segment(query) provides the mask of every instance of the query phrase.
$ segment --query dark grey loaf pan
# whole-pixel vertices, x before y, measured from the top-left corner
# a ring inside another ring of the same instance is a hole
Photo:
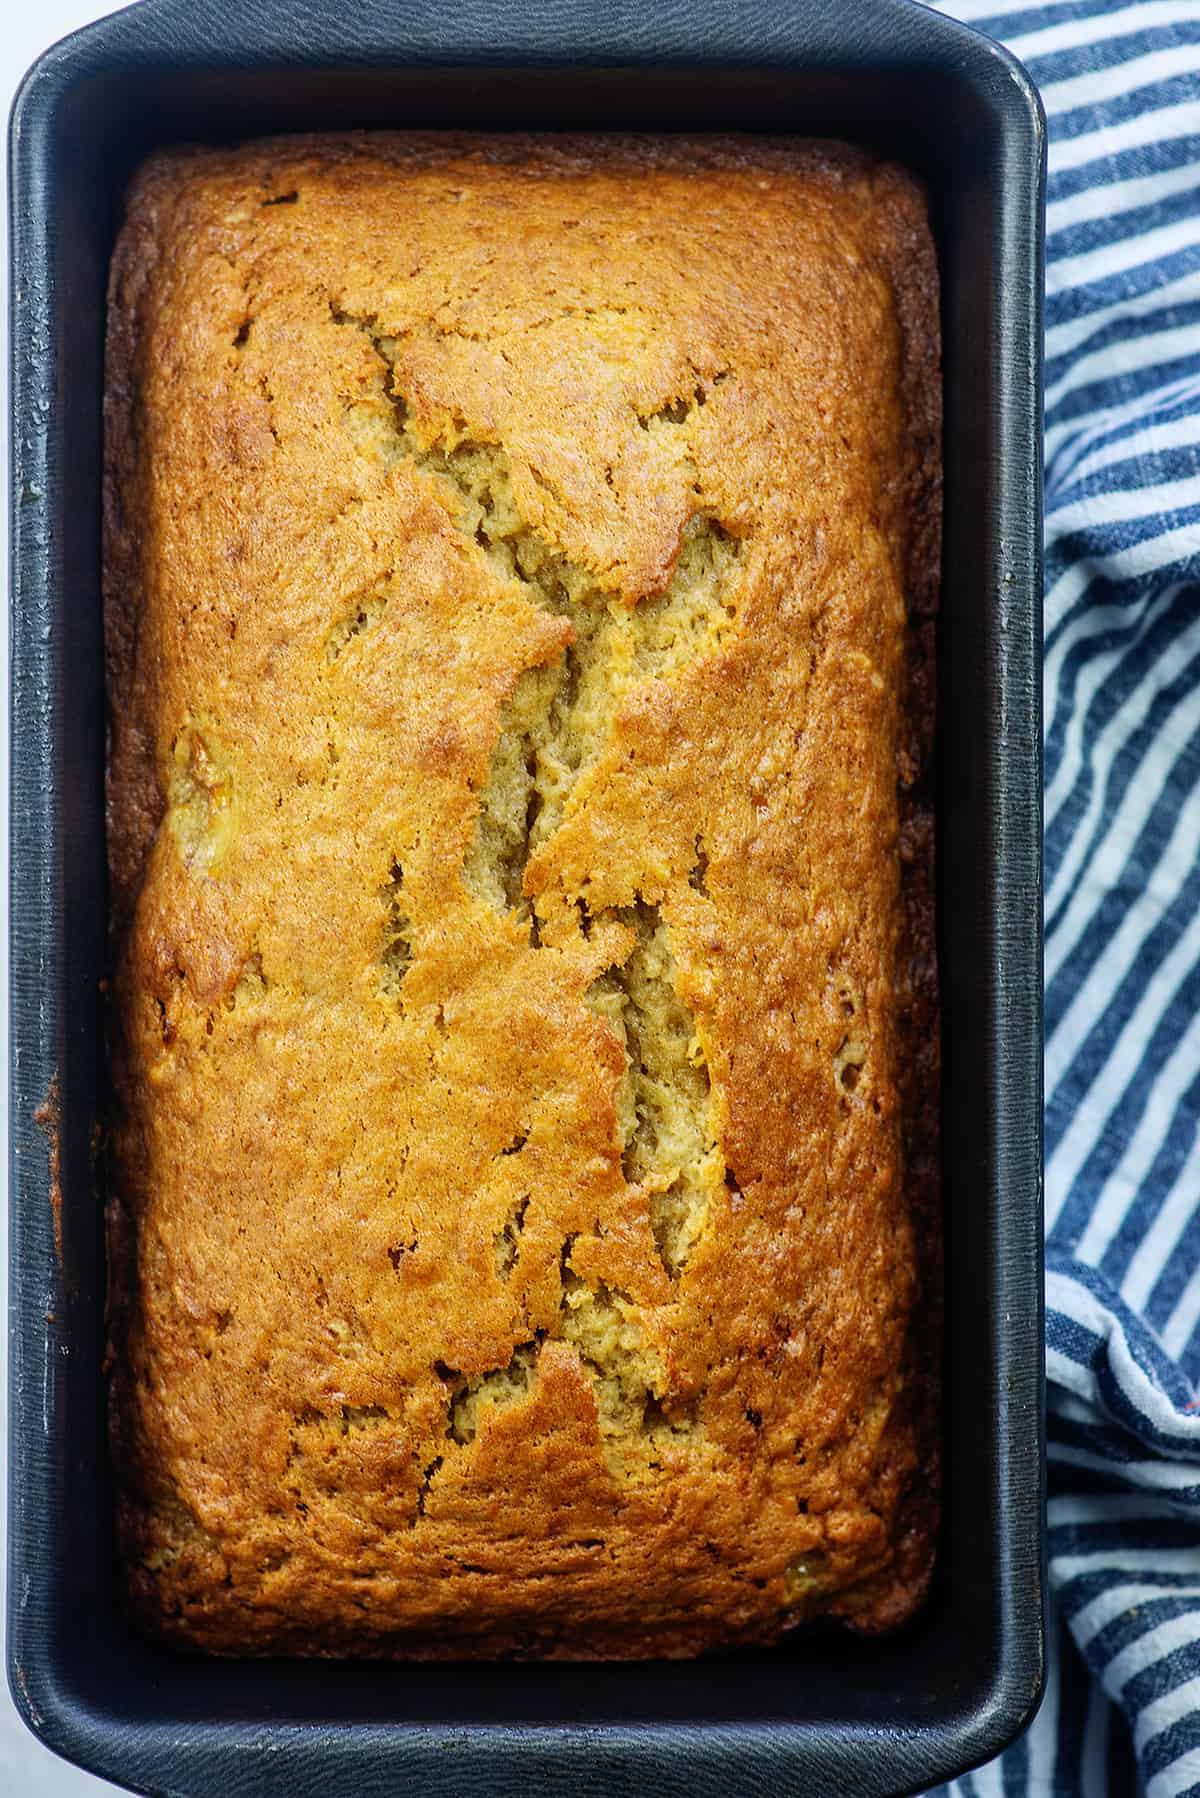
[[[927,1786],[995,1753],[1032,1714],[1042,1679],[1040,400],[1042,124],[1038,100],[1017,65],[985,40],[907,0],[464,0],[342,0],[147,0],[46,52],[19,93],[12,120],[13,534],[12,1205],[9,1674],[28,1723],[55,1750],[138,1791],[370,1798],[375,1794],[558,1794],[897,1793]],[[105,1263],[90,1137],[106,1088],[101,985],[107,958],[103,798],[104,726],[99,579],[104,281],[125,179],[153,145],[337,126],[710,129],[821,133],[868,141],[920,170],[932,192],[944,284],[946,524],[939,695],[938,847],[944,1004],[946,1257],[945,1510],[936,1588],[918,1619],[894,1639],[802,1636],[773,1651],[683,1664],[572,1666],[223,1663],[175,1657],[140,1640],[125,1623],[114,1566],[102,1372]],[[57,1248],[47,1139],[33,1119],[55,1082],[62,1245]]]

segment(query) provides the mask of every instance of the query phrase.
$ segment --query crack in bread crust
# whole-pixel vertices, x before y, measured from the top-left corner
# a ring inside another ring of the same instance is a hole
[[[553,835],[569,804],[573,785],[611,736],[615,716],[631,681],[673,675],[697,657],[717,652],[734,627],[741,541],[710,515],[697,511],[687,520],[668,584],[629,607],[586,568],[560,553],[522,517],[513,492],[509,461],[502,444],[475,441],[459,423],[426,440],[413,427],[409,406],[394,384],[396,345],[373,321],[330,308],[335,322],[363,333],[387,374],[381,391],[347,409],[346,431],[357,444],[386,467],[406,458],[448,494],[456,524],[476,545],[498,579],[517,582],[535,605],[571,620],[571,635],[555,661],[523,671],[507,706],[481,798],[479,825],[466,865],[468,882],[497,905],[526,913],[536,937],[537,922],[523,885],[530,853]],[[334,628],[336,642],[371,625],[378,612],[367,599]],[[641,424],[684,423],[692,404],[680,400]]]
[[[632,933],[632,945],[625,960],[600,977],[589,991],[590,1002],[622,1038],[625,1064],[616,1092],[624,1177],[647,1191],[649,1224],[668,1277],[677,1279],[702,1228],[725,1171],[713,1123],[708,1066],[691,1014],[679,994],[668,930],[659,907],[640,902],[622,921]]]

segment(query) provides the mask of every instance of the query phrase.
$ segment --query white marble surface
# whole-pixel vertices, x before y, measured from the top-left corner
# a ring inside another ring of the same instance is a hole
[[[117,8],[100,0],[0,0],[0,88],[5,116],[24,73],[44,48],[80,27]],[[46,1750],[22,1724],[4,1683],[0,1701],[0,1792],[11,1798],[95,1798],[116,1788],[67,1764]],[[0,882],[0,995],[6,1044],[8,1029],[8,892],[6,879]],[[0,746],[0,792],[5,866],[8,854],[8,722],[6,714]],[[5,419],[8,411],[8,316],[5,308],[0,328],[5,338],[0,381]],[[8,705],[8,640],[6,631],[0,631],[0,688]],[[6,477],[0,524],[0,545],[7,570],[9,482]],[[7,1390],[7,1332],[0,1330],[0,1372]],[[8,1080],[0,1082],[0,1100],[7,1139]],[[7,1493],[0,1479],[0,1533],[6,1529]],[[0,1434],[7,1451],[7,1409],[0,1403]],[[0,1252],[7,1280],[7,1228],[0,1235]],[[4,244],[4,266],[7,271],[7,208],[0,229]]]

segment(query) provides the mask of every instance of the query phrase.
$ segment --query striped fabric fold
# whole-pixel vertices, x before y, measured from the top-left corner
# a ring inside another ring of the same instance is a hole
[[[941,10],[1003,41],[1024,63],[1042,93],[1050,128],[1047,230],[1045,735],[1047,1335],[1052,1666],[1046,1699],[1034,1725],[1007,1755],[944,1789],[959,1798],[1060,1794],[1065,1798],[1200,1797],[1200,912],[1200,0],[1069,0],[1005,5],[1002,0],[936,0]]]

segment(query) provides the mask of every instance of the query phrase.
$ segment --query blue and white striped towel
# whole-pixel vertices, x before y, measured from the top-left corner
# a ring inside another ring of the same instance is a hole
[[[1045,1704],[1032,1730],[1004,1757],[950,1789],[961,1798],[1200,1794],[1200,327],[1200,0],[939,0],[942,9],[1006,42],[1039,84],[1049,120],[1046,387],[1046,1061],[1050,1572],[1056,1649]]]

